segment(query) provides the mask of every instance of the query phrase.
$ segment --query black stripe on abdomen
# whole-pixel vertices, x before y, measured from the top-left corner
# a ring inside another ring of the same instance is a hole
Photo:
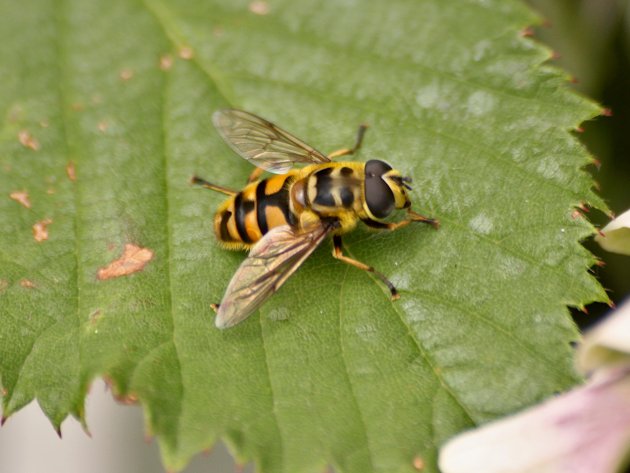
[[[220,237],[222,241],[228,242],[233,241],[233,239],[229,232],[228,223],[232,215],[232,214],[229,210],[225,210],[222,214],[219,228],[220,232]]]
[[[254,210],[255,204],[253,201],[244,201],[242,193],[238,193],[235,197],[234,203],[235,215],[235,222],[237,231],[241,239],[245,243],[251,243],[252,241],[247,232],[246,228],[245,219],[248,213]]]
[[[266,234],[269,230],[265,212],[267,207],[277,207],[283,214],[285,221],[294,226],[297,222],[294,214],[290,211],[289,200],[288,182],[286,181],[280,190],[272,194],[266,194],[267,179],[259,182],[256,188],[257,214],[257,222],[262,235]]]

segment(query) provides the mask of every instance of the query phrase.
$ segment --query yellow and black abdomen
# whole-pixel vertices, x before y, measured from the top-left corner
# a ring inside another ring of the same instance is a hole
[[[296,225],[297,219],[291,210],[289,200],[289,190],[291,182],[295,179],[295,172],[291,171],[287,174],[275,176],[248,184],[244,189],[221,204],[214,217],[214,229],[218,240],[228,248],[233,249],[248,248],[259,240],[272,228],[285,224]]]

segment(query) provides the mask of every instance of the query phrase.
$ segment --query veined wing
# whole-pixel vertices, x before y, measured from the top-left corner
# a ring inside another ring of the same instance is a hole
[[[217,312],[215,323],[218,328],[228,328],[241,322],[259,307],[269,296],[273,294],[318,246],[335,226],[329,223],[323,223],[310,231],[301,233],[287,225],[276,227],[269,231],[252,249],[250,253],[240,266],[231,280]]]
[[[309,145],[270,122],[262,118],[248,112],[232,109],[218,110],[213,115],[213,122],[222,137],[230,146],[233,150],[256,166],[276,174],[283,174],[293,167],[293,163],[321,163],[330,162],[329,158]]]

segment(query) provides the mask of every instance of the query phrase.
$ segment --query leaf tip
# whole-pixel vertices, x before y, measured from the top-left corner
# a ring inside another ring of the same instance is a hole
[[[520,31],[520,35],[523,37],[533,37],[534,35],[534,31],[533,27],[529,26],[527,26]]]

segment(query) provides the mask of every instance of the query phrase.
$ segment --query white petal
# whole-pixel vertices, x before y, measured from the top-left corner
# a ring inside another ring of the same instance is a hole
[[[587,373],[599,368],[625,362],[630,366],[630,302],[627,302],[614,311],[601,323],[587,334],[577,353],[577,364],[580,370]]]
[[[444,473],[605,473],[617,471],[624,457],[630,432],[630,367],[626,366],[620,368],[603,370],[587,384],[521,413],[457,436],[446,443],[439,453],[439,468]]]
[[[608,251],[628,255],[630,255],[630,210],[628,210],[607,224],[602,230],[603,235],[595,235],[595,240],[599,243],[601,247]]]

